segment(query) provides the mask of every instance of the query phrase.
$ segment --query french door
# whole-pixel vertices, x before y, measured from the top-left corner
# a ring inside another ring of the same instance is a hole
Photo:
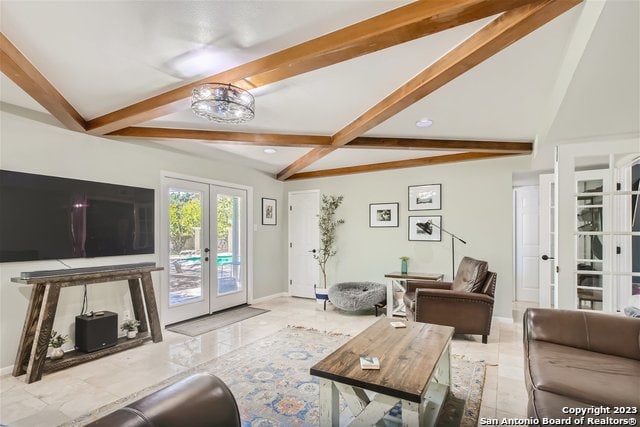
[[[173,323],[239,305],[247,302],[247,221],[246,190],[166,177],[163,187],[163,201],[165,236],[163,243],[167,252],[165,270],[167,276],[165,293],[166,309],[164,313],[165,324]]]

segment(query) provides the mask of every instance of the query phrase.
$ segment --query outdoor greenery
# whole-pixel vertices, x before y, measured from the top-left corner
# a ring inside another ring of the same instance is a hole
[[[170,238],[170,245],[172,253],[176,254],[185,249],[191,249],[186,247],[189,241],[195,237],[195,228],[201,227],[202,221],[202,213],[201,200],[198,193],[193,192],[171,191],[170,196],[169,218]],[[222,240],[227,240],[229,229],[232,225],[233,211],[233,197],[223,196],[218,198],[217,203],[217,212],[218,238]]]
[[[343,196],[334,196],[322,195],[319,218],[320,240],[320,248],[317,254],[314,254],[314,258],[318,261],[323,277],[324,289],[327,285],[326,264],[329,259],[338,252],[334,247],[336,236],[336,230],[337,226],[344,223],[344,219],[335,219],[336,211],[343,200]]]

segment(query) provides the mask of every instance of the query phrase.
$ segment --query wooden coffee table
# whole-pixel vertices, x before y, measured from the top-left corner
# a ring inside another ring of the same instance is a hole
[[[402,426],[433,426],[448,393],[450,382],[450,343],[455,329],[451,327],[415,322],[405,322],[406,328],[393,328],[390,324],[394,319],[383,318],[349,341],[310,369],[310,374],[320,378],[320,426],[339,426],[339,395],[341,394],[355,418],[352,425],[375,425],[388,414],[392,407],[398,403],[402,405]],[[374,356],[380,359],[380,370],[363,370],[360,366],[360,356]]]

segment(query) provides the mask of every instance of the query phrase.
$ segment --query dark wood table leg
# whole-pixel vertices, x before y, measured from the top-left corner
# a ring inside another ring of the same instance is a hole
[[[148,320],[152,338],[154,343],[163,341],[161,328],[152,280],[150,272],[147,272],[142,274],[141,279],[144,299],[147,311]]]
[[[28,384],[40,380],[42,376],[42,373],[56,312],[61,287],[61,283],[48,283],[44,285],[44,294],[34,336],[34,342],[32,346],[26,373],[25,382]]]
[[[35,332],[39,317],[44,296],[45,287],[34,285],[32,289],[21,336],[13,370],[12,375],[16,377],[26,373],[26,367],[28,363],[34,341]]]
[[[140,323],[138,330],[140,332],[146,332],[148,329],[146,316],[143,301],[140,279],[129,279],[128,281],[135,319],[139,321]]]

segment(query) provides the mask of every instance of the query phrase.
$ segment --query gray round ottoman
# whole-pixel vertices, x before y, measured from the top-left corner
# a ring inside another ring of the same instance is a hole
[[[343,310],[350,311],[355,311],[373,308],[375,304],[382,302],[386,300],[386,286],[382,284],[371,282],[343,282],[335,285],[329,288],[328,293],[329,299],[333,305]]]

